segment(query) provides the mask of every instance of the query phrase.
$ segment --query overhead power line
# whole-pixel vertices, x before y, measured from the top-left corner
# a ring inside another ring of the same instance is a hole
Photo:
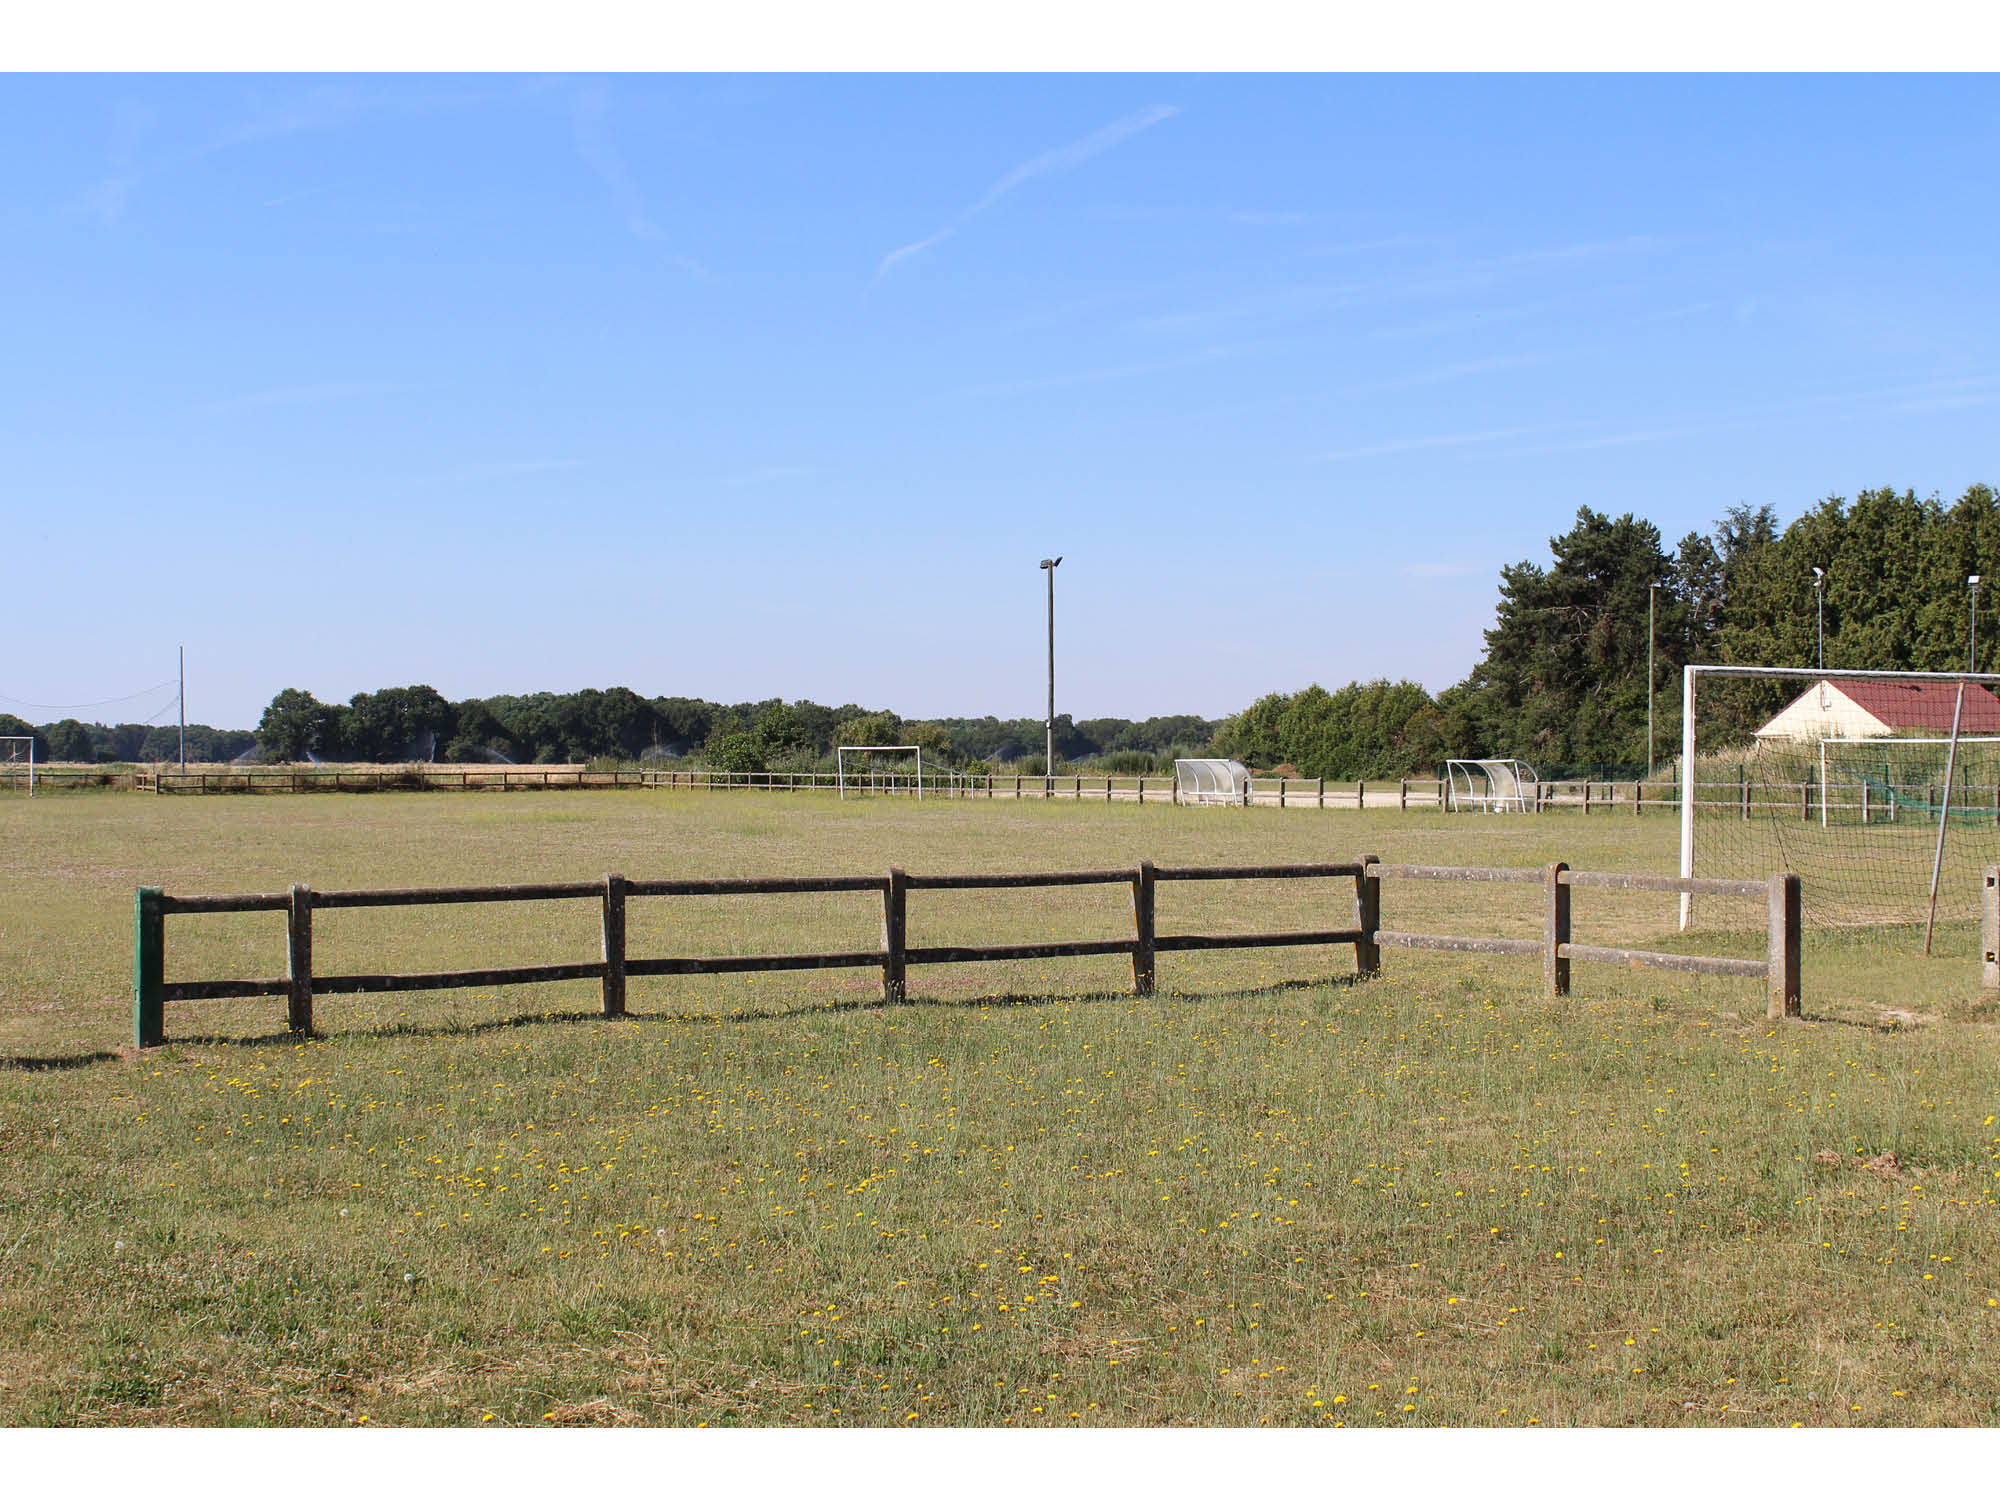
[[[58,712],[103,707],[149,697],[155,693],[168,688],[178,688],[176,679],[169,679],[125,695],[87,702],[63,704],[40,703],[15,698],[0,692],[0,703],[7,703],[19,707]]]

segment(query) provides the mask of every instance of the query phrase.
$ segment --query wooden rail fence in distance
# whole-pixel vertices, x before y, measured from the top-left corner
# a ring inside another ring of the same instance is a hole
[[[1543,956],[1546,993],[1567,995],[1572,960],[1768,979],[1771,1017],[1799,1014],[1800,888],[1796,874],[1758,882],[1573,872],[1560,862],[1541,870],[1386,865],[1367,855],[1356,862],[1233,867],[1157,867],[1017,874],[911,875],[893,867],[883,876],[636,880],[615,873],[593,882],[317,892],[302,884],[280,893],[176,896],[145,886],[134,895],[134,1025],[137,1046],[165,1043],[165,1005],[171,1001],[285,996],[290,1030],[311,1033],[316,994],[377,993],[596,979],[605,1017],[623,1016],[629,977],[879,967],[884,1001],[904,1000],[908,965],[1089,956],[1129,956],[1135,993],[1153,993],[1157,953],[1288,946],[1352,945],[1359,976],[1378,973],[1382,947]],[[591,961],[398,974],[320,974],[313,963],[313,914],[316,910],[540,900],[595,900],[601,907],[602,957]],[[875,892],[881,899],[880,947],[841,952],[635,957],[626,950],[626,907],[632,897]],[[1132,937],[997,945],[911,946],[908,940],[908,892],[1128,884],[1134,925]],[[1570,892],[1575,886],[1770,897],[1769,958],[1750,960],[1596,947],[1570,941]],[[1156,888],[1161,881],[1352,879],[1353,925],[1339,928],[1218,934],[1156,932]],[[1381,882],[1385,879],[1540,882],[1546,895],[1543,938],[1460,937],[1381,929]],[[165,976],[165,920],[168,916],[259,911],[286,914],[288,971],[284,978],[168,981]]]

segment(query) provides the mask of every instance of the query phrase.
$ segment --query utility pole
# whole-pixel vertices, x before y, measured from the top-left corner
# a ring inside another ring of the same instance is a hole
[[[1981,575],[1974,574],[1968,576],[1969,594],[1969,627],[1968,672],[1976,672],[1976,603],[1978,590],[1982,580]]]
[[[1055,704],[1054,594],[1053,589],[1054,571],[1064,559],[1059,555],[1052,559],[1044,558],[1039,565],[1048,575],[1048,698],[1045,753],[1045,776],[1048,780],[1046,786],[1052,789],[1055,758],[1053,744]]]

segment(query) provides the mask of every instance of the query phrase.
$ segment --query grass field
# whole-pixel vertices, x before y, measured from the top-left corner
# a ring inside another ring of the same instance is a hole
[[[587,793],[185,800],[111,794],[0,800],[0,1405],[11,1423],[525,1424],[1992,1424],[2000,1414],[2000,1090],[1995,1018],[1976,1006],[1976,934],[1957,924],[1928,964],[1847,936],[1808,946],[1805,1023],[1767,1024],[1760,984],[1579,967],[1568,1001],[1542,1000],[1532,961],[1385,952],[1383,977],[1357,986],[1343,949],[1162,955],[1158,996],[1134,1000],[1119,960],[913,969],[910,1005],[881,1008],[869,971],[632,982],[632,1020],[602,1022],[591,984],[319,1001],[320,1039],[293,1042],[274,1000],[170,1006],[168,1048],[130,1051],[131,890],[212,891],[638,876],[1023,869],[1351,858],[1668,871],[1672,818],[1498,818],[1058,804],[835,803],[822,798]],[[581,905],[323,913],[315,958],[329,970],[592,958],[595,914]],[[635,903],[633,953],[873,946],[878,907],[866,896]],[[913,943],[1122,935],[1130,917],[1119,888],[911,896]],[[1344,922],[1344,883],[1162,888],[1161,931]],[[1540,931],[1536,889],[1389,884],[1384,925],[1506,936]],[[1754,903],[1687,945],[1672,932],[1672,898],[1578,890],[1575,940],[1760,953]],[[283,923],[266,914],[169,920],[169,978],[282,973]]]

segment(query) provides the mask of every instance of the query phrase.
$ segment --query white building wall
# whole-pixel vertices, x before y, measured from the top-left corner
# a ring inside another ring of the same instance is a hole
[[[1809,688],[1756,732],[1758,741],[1816,742],[1824,738],[1855,738],[1888,736],[1892,731],[1887,724],[1857,704],[1831,682],[1819,682]]]

